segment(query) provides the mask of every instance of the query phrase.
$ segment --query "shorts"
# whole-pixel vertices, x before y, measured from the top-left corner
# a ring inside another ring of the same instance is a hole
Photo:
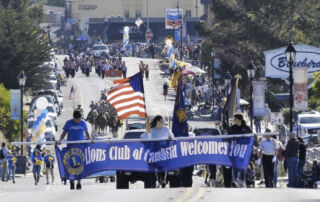
[[[52,168],[53,170],[54,166],[53,164],[52,164],[46,164],[46,168]]]

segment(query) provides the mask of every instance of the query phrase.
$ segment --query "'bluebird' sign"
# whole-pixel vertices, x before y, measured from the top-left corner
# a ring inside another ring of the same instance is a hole
[[[267,51],[264,52],[265,58],[265,76],[273,78],[289,78],[289,65],[286,59],[285,51],[286,47],[281,48]],[[311,78],[313,73],[320,71],[320,48],[312,46],[302,44],[294,45],[296,52],[296,58],[293,64],[293,68],[298,67],[308,67],[308,77]]]

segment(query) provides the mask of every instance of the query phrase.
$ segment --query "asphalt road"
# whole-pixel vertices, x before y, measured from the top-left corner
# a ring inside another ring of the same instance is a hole
[[[70,191],[69,186],[61,183],[57,168],[55,164],[55,180],[54,184],[46,185],[45,177],[41,177],[39,185],[35,186],[31,172],[25,176],[19,175],[16,178],[16,185],[11,182],[0,182],[0,202],[37,201],[41,202],[72,201],[137,201],[141,202],[160,201],[174,201],[178,202],[191,201],[267,201],[275,202],[276,201],[320,201],[320,190],[294,189],[288,189],[284,188],[276,189],[266,189],[262,188],[250,189],[237,189],[209,188],[204,185],[204,177],[193,176],[194,183],[192,188],[159,189],[145,190],[141,181],[131,185],[129,190],[116,190],[115,183],[96,183],[94,179],[88,179],[82,180],[82,191]],[[83,105],[85,117],[89,111],[89,105],[91,101],[99,101],[101,90],[108,88],[112,85],[112,81],[117,78],[110,78],[100,79],[93,71],[88,78],[79,71],[74,78],[69,78],[66,86],[62,87],[62,91],[64,96],[64,106],[62,114],[58,119],[59,129],[57,136],[59,139],[64,123],[72,117],[73,108],[79,104]],[[145,63],[149,64],[150,70],[150,77],[149,81],[144,80],[146,102],[148,116],[154,116],[160,114],[167,117],[172,115],[174,103],[174,92],[170,88],[167,100],[163,100],[162,89],[163,79],[160,75],[160,71],[155,65],[157,60],[143,59]],[[141,58],[124,58],[128,67],[128,76],[135,74],[138,70],[138,64]],[[206,119],[202,118],[195,118],[197,119],[188,123],[193,126],[209,126],[213,123]],[[69,100],[69,94],[72,85],[77,89],[74,100]],[[58,66],[61,67],[64,56],[58,56]],[[119,134],[123,133],[124,129],[120,129]],[[136,121],[132,117],[129,121]],[[54,149],[50,145],[49,148]]]

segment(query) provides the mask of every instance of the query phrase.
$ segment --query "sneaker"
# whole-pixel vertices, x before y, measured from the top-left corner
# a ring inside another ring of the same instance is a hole
[[[13,184],[15,184],[15,181],[13,179]]]
[[[81,190],[81,184],[79,182],[76,187],[77,190]]]
[[[264,180],[263,182],[262,180],[257,184],[260,185],[264,184]]]
[[[241,182],[240,184],[240,188],[246,188],[246,183],[245,182]]]
[[[35,182],[35,185],[37,185],[37,182]]]
[[[232,181],[231,187],[237,188],[238,187],[238,183],[236,181]]]
[[[74,182],[70,182],[70,190],[74,190],[75,189]]]
[[[49,185],[49,184],[48,180],[46,184]]]

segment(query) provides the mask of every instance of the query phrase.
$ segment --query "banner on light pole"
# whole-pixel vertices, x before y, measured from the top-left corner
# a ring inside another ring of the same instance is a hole
[[[11,101],[10,110],[11,114],[10,119],[15,120],[20,120],[21,118],[21,94],[20,89],[12,89],[10,90],[11,96]]]
[[[265,114],[265,85],[266,85],[265,81],[254,81],[252,82],[253,88],[253,115],[256,116],[264,116]]]
[[[182,24],[183,23],[182,14],[183,12],[181,8],[177,9],[178,8],[174,9],[166,9],[165,20],[165,29],[175,29],[179,28]]]
[[[308,86],[307,88],[308,82],[308,70],[306,67],[302,67],[300,68],[294,68],[294,109],[297,111],[301,111],[308,110]]]

